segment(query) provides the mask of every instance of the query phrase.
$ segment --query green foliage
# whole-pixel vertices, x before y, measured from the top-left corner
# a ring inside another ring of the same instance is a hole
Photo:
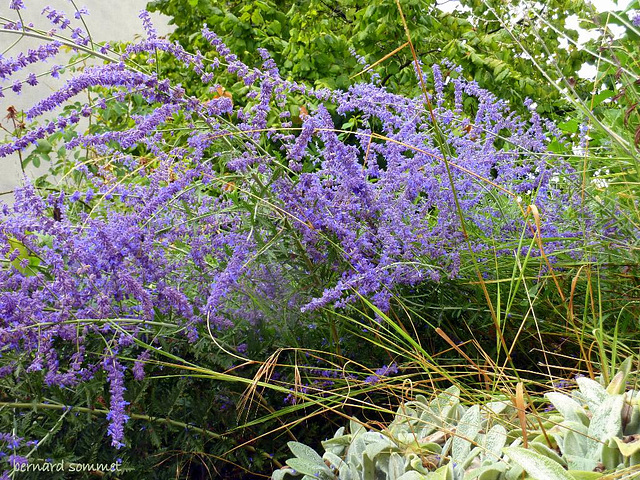
[[[259,65],[258,46],[269,50],[285,76],[320,87],[343,88],[358,80],[363,68],[352,55],[351,50],[373,65],[406,43],[407,37],[396,2],[389,0],[342,0],[338,1],[308,0],[300,2],[259,0],[247,2],[224,2],[216,0],[154,0],[148,4],[149,10],[161,12],[171,17],[176,29],[172,37],[188,49],[210,50],[198,32],[206,22],[247,65]],[[560,73],[570,79],[583,99],[590,90],[590,83],[579,78],[577,72],[591,56],[571,43],[566,49],[559,44],[563,37],[556,30],[565,31],[574,41],[578,33],[565,29],[565,20],[573,14],[589,22],[595,14],[584,1],[555,0],[542,6],[534,3],[470,0],[462,0],[463,8],[449,13],[441,11],[433,1],[426,2],[413,0],[400,2],[417,55],[426,66],[447,59],[463,68],[466,76],[510,102],[515,109],[521,108],[526,96],[537,102],[539,112],[560,119],[573,108],[560,92],[548,86],[548,73],[555,82],[558,73],[539,71],[534,64],[546,65],[549,51],[554,52],[555,63],[562,66]],[[411,50],[405,47],[376,66],[374,70],[383,85],[401,93],[420,94],[415,78]],[[242,86],[228,86],[235,97]],[[164,64],[169,73],[172,69],[171,64]]]

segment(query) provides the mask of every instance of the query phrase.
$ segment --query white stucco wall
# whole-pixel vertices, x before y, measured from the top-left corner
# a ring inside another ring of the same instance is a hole
[[[73,0],[79,8],[86,7],[90,14],[84,17],[90,33],[94,41],[132,41],[143,32],[142,24],[138,16],[140,11],[145,7],[147,0]],[[28,108],[40,99],[50,94],[58,87],[63,84],[63,80],[57,80],[48,76],[39,78],[39,85],[32,87],[25,86],[22,93],[18,96],[5,90],[5,97],[0,99],[0,121],[4,127],[11,129],[11,125],[6,118],[8,107],[13,106],[20,110]],[[25,22],[33,22],[35,27],[47,30],[53,26],[40,14],[46,6],[65,12],[68,18],[73,20],[73,25],[82,26],[81,22],[73,19],[74,9],[69,0],[22,0],[27,8],[20,12]],[[0,193],[9,192],[23,181],[18,155],[7,158],[0,158]],[[4,58],[15,56],[21,51],[38,46],[38,40],[0,31],[0,52]],[[53,65],[63,65],[66,57],[60,56],[53,60],[49,60],[46,65],[38,64],[34,68],[17,73],[15,79],[23,80],[29,72],[40,74]],[[152,18],[159,35],[167,35],[172,29],[168,24],[169,17],[153,14]],[[11,0],[0,0],[0,17],[17,20],[16,12],[8,8]],[[28,177],[35,178],[48,167],[44,164],[40,169],[28,168],[26,172]],[[12,203],[12,194],[0,195],[0,202]],[[0,82],[0,88],[12,85],[14,78],[6,82]],[[4,137],[5,132],[1,131],[0,136]]]

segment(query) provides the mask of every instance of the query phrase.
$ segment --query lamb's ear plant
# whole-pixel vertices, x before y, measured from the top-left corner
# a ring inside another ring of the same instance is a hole
[[[337,430],[333,438],[321,442],[325,453],[321,456],[305,444],[289,441],[289,447],[294,456],[286,461],[286,466],[273,472],[272,480],[321,478],[327,480],[474,480],[515,480],[524,476],[538,480],[585,480],[601,478],[605,473],[624,472],[640,472],[640,404],[638,391],[626,388],[634,359],[628,358],[609,385],[584,377],[576,378],[577,387],[568,394],[553,390],[535,401],[547,401],[551,407],[545,411],[526,411],[526,430],[513,424],[517,408],[505,397],[466,406],[460,402],[460,390],[454,386],[443,391],[430,400],[421,394],[399,406],[393,421],[381,431],[368,431],[355,419],[350,421],[348,434],[344,427]]]

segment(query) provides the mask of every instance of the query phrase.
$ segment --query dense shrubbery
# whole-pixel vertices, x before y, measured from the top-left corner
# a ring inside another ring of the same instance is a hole
[[[62,88],[23,113],[9,111],[15,131],[0,147],[0,157],[26,152],[25,162],[52,158],[52,176],[16,189],[14,205],[3,205],[0,250],[5,267],[0,271],[2,463],[10,465],[30,459],[110,464],[117,455],[129,478],[241,476],[243,470],[270,471],[286,453],[262,434],[274,427],[312,443],[329,433],[332,425],[308,419],[326,411],[349,416],[357,410],[384,424],[411,384],[418,394],[454,382],[468,401],[479,382],[493,391],[510,388],[507,375],[530,381],[536,391],[544,380],[568,376],[551,370],[601,372],[606,384],[637,329],[637,267],[636,108],[617,105],[606,97],[634,98],[636,66],[629,55],[620,70],[608,72],[622,82],[600,93],[601,111],[584,108],[579,96],[573,99],[574,116],[559,127],[539,115],[529,99],[515,112],[507,103],[466,77],[462,69],[446,59],[426,69],[414,62],[414,79],[425,91],[414,99],[388,90],[379,75],[343,90],[316,88],[283,77],[267,50],[258,49],[261,67],[248,66],[206,25],[200,38],[208,43],[206,55],[158,37],[144,12],[145,39],[133,45],[90,45],[89,36],[62,13],[48,8],[44,13],[58,31],[47,33],[13,19],[4,20],[3,29],[45,40],[43,47],[0,59],[3,94],[23,92],[39,80],[23,69],[55,57],[64,45],[73,45],[78,55],[96,57],[104,63],[78,69]],[[229,96],[220,82],[233,76],[242,86]],[[594,146],[610,164],[605,176],[598,158],[586,154]],[[175,81],[178,70],[192,83],[183,87]],[[13,0],[10,7],[19,14],[23,2]]]

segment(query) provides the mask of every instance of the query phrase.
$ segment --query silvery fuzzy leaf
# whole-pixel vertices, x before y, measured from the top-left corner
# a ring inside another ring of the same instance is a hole
[[[293,469],[300,473],[323,480],[332,480],[335,478],[333,474],[326,465],[322,461],[322,464],[312,463],[305,459],[296,457],[286,460],[286,464]]]
[[[390,453],[398,448],[390,441],[386,437],[382,436],[382,438],[378,438],[377,441],[372,441],[366,446],[365,450],[365,454],[372,460],[374,460],[378,454],[384,451],[387,451],[387,453]]]
[[[484,457],[492,460],[493,461],[497,461],[502,455],[502,448],[505,446],[507,438],[507,432],[504,426],[496,423],[486,434],[484,441],[485,452]]]
[[[579,422],[563,421],[562,423],[553,427],[549,432],[556,442],[560,447],[563,456],[568,454],[581,457],[585,456],[588,446],[587,441],[588,427]]]
[[[421,417],[420,425],[424,425],[418,433],[418,438],[423,438],[428,437],[434,434],[444,435],[442,432],[438,431],[434,423],[432,416],[429,414],[425,414],[425,418]]]
[[[567,395],[557,392],[550,392],[545,394],[545,395],[553,405],[564,418],[566,420],[580,422],[585,425],[589,425],[589,419],[586,413],[579,403]]]
[[[505,411],[510,405],[506,400],[504,401],[494,401],[486,403],[483,407],[489,414],[494,415],[498,415]]]
[[[338,469],[344,464],[344,460],[339,456],[328,451],[326,451],[323,456],[323,460],[327,461],[334,467]]]
[[[405,446],[415,444],[417,441],[416,435],[414,433],[410,432],[399,432],[395,437],[396,440],[399,445]]]
[[[415,471],[410,471],[405,473],[401,476],[396,479],[398,480],[425,480],[430,477],[428,477]]]
[[[443,457],[448,457],[451,450],[451,445],[453,442],[453,437],[449,437],[442,447],[442,453],[439,455]]]
[[[352,439],[351,435],[342,435],[344,436],[335,437],[331,439],[323,441],[321,443],[324,449],[328,452],[330,452],[336,455],[343,455],[347,447],[352,443]]]
[[[464,476],[464,480],[473,480],[477,478],[480,480],[498,480],[507,468],[507,464],[503,462],[499,462],[489,465],[482,466],[473,470],[467,471]]]
[[[366,455],[363,455],[361,459],[362,461],[362,480],[375,480],[375,462]]]
[[[598,465],[598,461],[591,458],[588,458],[581,456],[569,454],[563,454],[563,458],[566,460],[569,470],[593,471],[596,467]]]
[[[566,461],[554,450],[550,448],[546,445],[542,443],[536,442],[531,442],[529,445],[532,449],[541,454],[549,458],[565,468],[566,466]]]
[[[523,474],[524,474],[524,470],[519,464],[515,463],[511,463],[505,473],[505,478],[508,480],[522,480]]]
[[[584,401],[593,413],[608,396],[608,395],[604,387],[597,382],[586,377],[580,377],[576,379],[576,381],[579,387],[579,392],[574,390],[573,397],[580,401]]]
[[[572,455],[580,457],[584,457],[588,449],[587,439],[585,435],[571,430],[565,433],[561,448],[562,454],[565,459],[567,455]]]
[[[383,433],[375,431],[366,432],[361,435],[367,444],[372,443],[384,442],[390,446],[395,446],[392,440],[388,436]]]
[[[314,450],[310,447],[300,442],[291,441],[287,443],[287,444],[292,453],[298,458],[306,460],[310,462],[310,463],[323,464],[322,457]]]
[[[350,419],[350,432],[353,438],[354,437],[355,437],[361,433],[364,433],[366,430],[363,426],[354,419]]]
[[[479,405],[474,405],[468,409],[459,421],[452,444],[452,459],[459,463],[464,462],[470,451],[472,443],[476,438],[482,427],[483,420],[481,418]]]
[[[282,468],[277,470],[276,470],[272,473],[271,480],[284,480],[287,475],[291,476],[295,476],[294,471],[293,469],[289,468]]]
[[[388,463],[388,467],[387,478],[390,480],[398,480],[405,472],[405,465],[404,460],[400,454],[396,453],[391,453]]]
[[[443,410],[447,407],[453,407],[459,405],[459,400],[460,392],[459,388],[453,386],[448,388],[442,392],[434,399],[429,403],[429,408],[432,413],[437,417],[442,417]]]
[[[339,470],[339,480],[360,480],[361,477],[356,466],[345,463],[343,463]]]
[[[592,458],[599,458],[602,444],[612,437],[619,437],[622,432],[622,410],[624,403],[624,395],[614,395],[606,398],[599,407],[594,412],[588,430],[588,444],[587,457]]]
[[[476,468],[480,465],[480,461],[478,458],[481,453],[484,449],[481,447],[474,447],[470,452],[464,460],[459,464],[462,469],[465,470],[471,467],[475,460],[475,466],[472,468]]]
[[[549,458],[533,451],[518,447],[509,447],[504,449],[504,453],[525,470],[529,476],[536,480],[574,480],[564,469],[564,468]]]
[[[347,453],[347,457],[346,461],[351,464],[356,464],[354,465],[362,464],[362,458],[364,457],[364,453],[366,449],[366,444],[361,434],[355,438],[355,439],[350,446]]]

